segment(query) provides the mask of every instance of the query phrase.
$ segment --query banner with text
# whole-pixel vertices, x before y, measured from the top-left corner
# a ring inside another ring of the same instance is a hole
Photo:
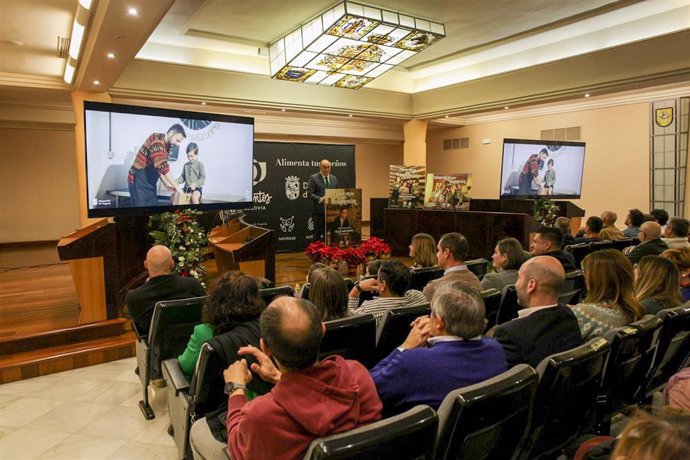
[[[336,145],[268,142],[254,142],[254,190],[253,195],[254,207],[246,211],[246,222],[275,231],[276,251],[301,251],[312,241],[314,226],[312,220],[312,203],[307,194],[308,181],[311,175],[319,172],[319,161],[324,158],[331,161],[332,168],[331,173],[338,178],[338,187],[353,189],[356,183],[354,159],[354,145]]]

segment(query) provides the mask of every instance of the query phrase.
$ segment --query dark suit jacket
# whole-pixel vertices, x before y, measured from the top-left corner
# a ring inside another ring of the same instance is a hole
[[[520,363],[526,363],[535,368],[547,356],[579,346],[583,342],[578,321],[570,308],[563,305],[559,305],[555,307],[539,310],[524,318],[513,319],[496,327],[494,337],[503,346],[509,367]]]
[[[324,196],[326,188],[333,189],[337,188],[338,182],[337,177],[332,174],[329,175],[329,186],[326,187],[324,180],[320,173],[315,173],[309,177],[308,186],[308,194],[313,204],[313,212],[319,214],[324,214],[324,206],[319,204],[320,198]]]
[[[555,257],[561,263],[566,273],[567,272],[579,269],[575,263],[573,255],[560,249],[554,251],[548,252],[540,255]]]
[[[634,264],[638,263],[641,258],[648,255],[659,255],[667,249],[669,248],[666,243],[660,239],[656,239],[654,240],[637,245],[627,256],[631,262]]]
[[[152,278],[143,285],[135,289],[128,291],[125,300],[129,314],[132,319],[141,333],[148,335],[149,328],[153,313],[155,304],[159,301],[181,299],[194,297],[205,296],[206,292],[197,279],[172,275],[163,275]]]

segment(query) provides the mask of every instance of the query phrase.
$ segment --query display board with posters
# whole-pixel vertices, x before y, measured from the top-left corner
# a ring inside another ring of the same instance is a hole
[[[326,222],[325,245],[344,247],[361,244],[362,206],[362,193],[361,189],[327,189],[325,197],[326,210],[325,215]]]
[[[419,208],[423,207],[426,175],[426,170],[425,166],[416,166],[390,165],[389,178],[389,207],[410,208]]]
[[[354,145],[336,145],[268,142],[254,142],[253,208],[246,211],[246,221],[254,225],[274,230],[276,251],[302,251],[313,240],[314,226],[312,219],[312,203],[307,194],[308,181],[311,175],[319,172],[319,161],[324,158],[331,161],[332,168],[331,173],[337,177],[339,187],[354,187],[356,182]]]
[[[469,210],[470,197],[470,193],[472,186],[472,174],[449,174],[445,175],[435,174],[427,174],[426,185],[424,200],[424,208],[448,209],[461,210]]]

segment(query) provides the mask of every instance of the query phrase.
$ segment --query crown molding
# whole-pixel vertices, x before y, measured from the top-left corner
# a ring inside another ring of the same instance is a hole
[[[56,90],[65,91],[69,91],[70,87],[65,84],[61,77],[57,76],[47,76],[24,74],[9,73],[5,72],[0,72],[0,86],[11,86],[35,88]]]

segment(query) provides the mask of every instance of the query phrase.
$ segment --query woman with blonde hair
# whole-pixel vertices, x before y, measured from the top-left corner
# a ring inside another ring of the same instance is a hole
[[[641,258],[639,263],[635,266],[635,293],[637,298],[648,314],[656,314],[660,310],[677,306],[683,303],[678,287],[679,272],[677,267],[671,260],[657,256],[650,255]]]
[[[482,289],[488,289],[493,288],[501,290],[507,285],[514,284],[517,280],[519,267],[525,262],[525,254],[521,244],[516,238],[505,238],[498,241],[492,259],[492,263],[494,268],[494,272],[485,274],[481,281]]]
[[[409,256],[414,258],[412,268],[419,268],[436,266],[438,262],[436,254],[437,251],[436,242],[431,235],[424,233],[418,233],[412,237],[411,243],[409,246]]]
[[[610,330],[630,324],[644,316],[644,309],[635,296],[633,267],[630,261],[619,250],[607,249],[594,252],[585,257],[582,263],[587,291],[587,295],[584,301],[572,307],[574,313],[577,318],[584,341],[603,335]]]
[[[678,284],[680,288],[680,293],[684,302],[690,300],[690,248],[675,248],[666,250],[661,255],[660,257],[668,259],[675,263],[678,268],[680,276]]]
[[[329,321],[342,318],[348,316],[348,292],[347,285],[343,277],[335,270],[331,268],[326,268],[314,272],[309,294],[309,300],[316,306],[320,313],[323,321]]]
[[[660,411],[659,415],[655,415],[639,410],[634,415],[626,425],[622,432],[613,452],[610,458],[614,460],[651,460],[690,459],[690,414],[684,411],[665,408]]]

